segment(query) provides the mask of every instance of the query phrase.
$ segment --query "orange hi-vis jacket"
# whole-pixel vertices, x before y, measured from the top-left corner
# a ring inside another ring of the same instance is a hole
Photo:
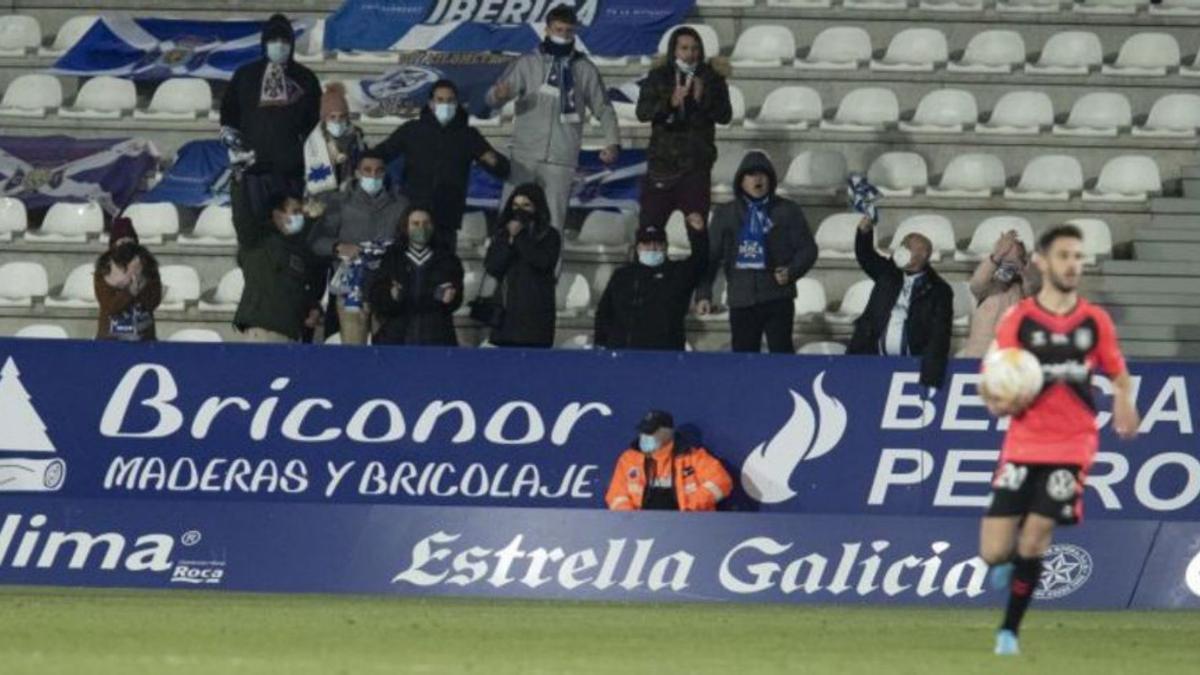
[[[714,511],[717,503],[732,492],[732,480],[720,462],[705,449],[696,447],[675,453],[675,441],[650,454],[649,458],[640,450],[629,448],[620,456],[606,495],[606,502],[611,510],[640,510],[647,485],[646,466],[649,459],[654,462],[655,476],[671,475],[679,511]]]

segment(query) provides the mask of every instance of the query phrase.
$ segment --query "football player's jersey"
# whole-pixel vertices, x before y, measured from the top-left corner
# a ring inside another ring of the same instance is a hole
[[[1112,378],[1126,371],[1126,364],[1120,351],[1114,325],[1106,311],[1081,299],[1071,311],[1062,315],[1052,313],[1040,306],[1035,298],[1028,298],[1011,308],[1001,320],[997,328],[996,340],[999,348],[1022,348],[1036,356],[1041,364],[1044,377],[1043,388],[1032,404],[1012,420],[1003,445],[1001,462],[1037,464],[1073,464],[1086,468],[1090,466],[1098,449],[1099,439],[1091,381],[1093,371],[1098,369]]]

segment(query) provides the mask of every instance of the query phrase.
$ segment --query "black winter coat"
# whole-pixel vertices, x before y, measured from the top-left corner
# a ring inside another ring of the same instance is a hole
[[[419,268],[407,255],[407,244],[402,242],[389,248],[371,282],[369,297],[372,314],[381,321],[381,327],[374,337],[374,344],[433,345],[457,346],[458,342],[452,314],[461,306],[463,297],[463,267],[458,257],[452,253],[434,250],[431,259]],[[448,283],[457,291],[455,299],[450,305],[441,302],[437,288]],[[400,284],[399,299],[394,299],[391,294],[392,282]]]
[[[503,324],[491,333],[490,340],[493,344],[508,346],[548,347],[553,346],[556,315],[556,270],[561,250],[561,235],[551,227],[539,227],[532,232],[528,229],[522,230],[511,243],[503,224],[493,235],[487,250],[484,263],[486,273],[500,281],[498,294],[504,308]]]

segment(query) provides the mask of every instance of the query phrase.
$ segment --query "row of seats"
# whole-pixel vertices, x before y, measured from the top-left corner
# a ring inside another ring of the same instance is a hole
[[[1026,13],[1030,12],[1045,13],[1069,11],[1087,14],[1129,14],[1144,10],[1152,14],[1187,14],[1200,13],[1200,3],[1195,0],[1167,0],[1160,5],[1150,5],[1151,0],[1088,0],[1084,3],[1059,0],[696,0],[699,8],[736,8],[743,9],[757,7],[805,9],[824,9],[836,6],[862,10],[885,9],[892,10],[914,8],[924,11],[962,12],[977,11],[994,8],[1001,12]]]

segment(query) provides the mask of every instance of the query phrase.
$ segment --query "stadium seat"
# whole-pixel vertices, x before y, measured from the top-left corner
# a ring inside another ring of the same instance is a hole
[[[316,19],[312,29],[303,33],[297,41],[295,48],[295,60],[302,63],[313,63],[325,60],[324,43],[326,21],[324,17]]]
[[[623,128],[630,127],[649,127],[651,123],[638,120],[636,112],[636,104],[617,101],[613,101],[612,104],[618,120],[619,126]],[[591,116],[589,122],[592,126],[599,127],[601,123],[598,118]],[[497,116],[496,121],[496,125],[500,124]]]
[[[729,84],[728,89],[731,107],[731,119],[729,124],[725,125],[716,125],[720,128],[728,128],[737,125],[742,124],[745,118],[746,109],[745,98],[741,89],[735,85]]]
[[[11,241],[15,233],[23,233],[27,230],[28,224],[27,210],[23,202],[18,199],[10,197],[0,197],[0,242],[7,242]]]
[[[814,236],[818,249],[820,258],[831,259],[853,259],[855,255],[855,241],[858,223],[862,220],[862,215],[856,212],[844,212],[831,214],[822,220]]]
[[[1159,168],[1153,157],[1143,155],[1126,155],[1109,159],[1102,168],[1094,190],[1083,193],[1083,199],[1090,201],[1110,201],[1139,202],[1147,200],[1150,195],[1161,194],[1162,186]]]
[[[5,15],[0,17],[0,57],[22,57],[41,46],[42,40],[42,34],[40,25],[37,19],[31,16],[19,15]]]
[[[838,309],[834,312],[826,312],[824,316],[827,323],[837,325],[846,325],[850,324],[861,315],[866,308],[875,283],[870,279],[862,279],[851,285],[846,291],[839,305]]]
[[[342,339],[339,331],[332,334],[326,337],[323,344],[330,345],[342,345]]]
[[[826,341],[820,341],[807,343],[801,346],[796,354],[807,355],[839,356],[845,354],[847,349],[846,345],[840,342]]]
[[[954,257],[957,262],[977,262],[991,255],[996,242],[1002,235],[1010,231],[1016,231],[1019,240],[1025,245],[1027,252],[1032,252],[1036,243],[1032,227],[1028,220],[1022,216],[1003,215],[988,217],[977,226],[965,251],[956,251]]]
[[[178,239],[179,244],[185,246],[227,246],[236,244],[236,233],[233,225],[231,209],[227,206],[209,205],[201,211],[193,229],[190,234],[181,235]]]
[[[47,270],[38,262],[17,261],[0,265],[0,307],[27,307],[32,306],[34,298],[45,297],[49,294],[49,284]]]
[[[681,211],[676,210],[669,218],[665,227],[668,247],[668,256],[673,259],[686,257],[691,251],[691,243],[687,233],[686,218]]]
[[[926,194],[930,196],[956,198],[964,197],[987,198],[997,191],[1004,189],[1006,184],[1006,173],[1002,162],[997,156],[981,153],[970,153],[956,156],[949,162],[942,174],[941,180],[937,186],[928,188]]]
[[[848,9],[855,10],[901,10],[907,8],[907,0],[843,0],[843,6]]]
[[[756,25],[745,30],[738,38],[731,56],[731,64],[736,68],[778,67],[795,60],[796,50],[795,38],[790,30],[784,26],[774,25]]]
[[[33,324],[22,327],[12,337],[30,339],[69,339],[69,335],[65,328],[56,324]]]
[[[660,40],[656,53],[658,55],[665,55],[667,50],[672,33],[678,28],[684,26],[694,29],[700,36],[706,57],[710,58],[720,55],[721,47],[718,35],[712,25],[697,23],[689,23],[671,27],[665,32]],[[651,65],[653,58],[648,56],[642,58],[643,65]]]
[[[696,315],[696,319],[702,322],[707,323],[722,321],[727,321],[729,316],[728,297],[728,287],[722,283],[719,289],[714,285],[713,299],[710,313],[705,315]],[[718,282],[723,282],[724,276],[723,274],[718,277]]]
[[[124,210],[123,215],[131,220],[140,242],[144,244],[160,244],[165,236],[176,236],[179,231],[179,214],[174,204],[167,202],[154,203],[144,202],[131,205]]]
[[[871,61],[873,51],[869,35],[863,28],[854,26],[836,26],[825,29],[816,36],[805,58],[796,60],[796,67],[804,69],[839,70],[853,70],[858,68],[860,64]]]
[[[1043,127],[1050,128],[1054,123],[1054,113],[1053,104],[1048,94],[1043,91],[1026,90],[1009,92],[1003,95],[995,105],[987,122],[976,127],[977,133],[1013,135],[1035,135],[1040,133]]]
[[[161,281],[163,286],[163,300],[158,309],[168,311],[183,311],[188,303],[198,301],[200,296],[201,286],[199,277],[195,269],[188,265],[164,265],[159,268]]]
[[[44,304],[49,308],[93,308],[98,306],[95,296],[94,283],[94,263],[88,263],[75,267],[67,276],[63,286],[58,295],[47,297]]]
[[[813,9],[824,8],[828,8],[832,6],[832,0],[765,0],[768,7]]]
[[[733,180],[744,156],[745,152],[720,152],[711,173],[712,189],[713,194],[720,195],[728,195],[733,193]]]
[[[459,308],[454,313],[455,316],[466,317],[470,315],[470,308],[469,303],[477,298],[479,295],[481,283],[481,271],[467,266],[464,273],[463,282],[463,302]],[[339,340],[338,344],[340,344],[340,335]]]
[[[1200,95],[1187,93],[1173,93],[1164,95],[1154,103],[1143,125],[1132,129],[1133,135],[1148,136],[1169,136],[1194,137],[1200,124]]]
[[[39,231],[27,231],[25,238],[29,240],[84,243],[90,235],[99,235],[104,229],[104,212],[96,202],[75,203],[57,202],[48,208]]]
[[[39,48],[39,55],[56,57],[62,55],[77,44],[82,37],[88,32],[99,17],[95,15],[80,15],[68,19],[58,30],[51,46],[47,48]]]
[[[1094,14],[1135,14],[1140,6],[1145,6],[1149,4],[1149,0],[1088,0],[1088,2],[1072,4],[1072,10],[1077,13]]]
[[[470,211],[464,215],[458,237],[458,248],[463,249],[469,249],[476,248],[484,244],[488,237],[489,231],[489,225],[485,211]]]
[[[45,117],[47,112],[59,109],[63,102],[63,92],[61,83],[55,76],[43,74],[25,74],[19,76],[9,84],[0,103],[0,115],[16,117]]]
[[[1009,73],[1014,67],[1024,64],[1027,59],[1026,46],[1020,33],[1010,30],[986,30],[972,36],[960,58],[947,64],[947,69],[952,72],[993,73]]]
[[[997,0],[996,11],[1001,13],[1006,12],[1028,13],[1032,12],[1043,13],[1054,13],[1059,11],[1060,0]]]
[[[81,87],[72,106],[59,109],[60,117],[90,119],[118,119],[127,111],[133,111],[137,105],[136,89],[134,83],[130,80],[106,76],[100,76],[87,80]]]
[[[1086,75],[1090,69],[1100,66],[1103,60],[1103,51],[1099,37],[1094,33],[1087,31],[1064,31],[1052,35],[1044,45],[1036,64],[1026,64],[1025,71],[1032,74],[1063,75]]]
[[[160,84],[155,91],[147,110],[135,110],[133,114],[135,119],[163,119],[167,120],[184,119],[192,119],[202,116],[207,116],[213,106],[213,98],[211,88],[206,80],[195,78],[171,78]]]
[[[219,343],[224,341],[220,333],[210,329],[196,328],[184,328],[176,331],[167,337],[167,341],[172,342],[203,343]]]
[[[783,182],[784,192],[822,192],[839,191],[844,189],[848,170],[845,157],[837,151],[819,150],[806,150],[797,155],[790,164]]]
[[[805,320],[814,316],[822,315],[827,309],[828,302],[824,286],[819,279],[811,277],[804,277],[797,280],[795,284],[797,293],[794,303],[795,320]]]
[[[1053,133],[1061,135],[1094,136],[1116,136],[1119,130],[1132,127],[1132,110],[1129,100],[1122,94],[1114,92],[1092,92],[1080,97],[1074,104],[1065,124],[1054,126]]]
[[[870,183],[879,189],[880,193],[885,196],[897,196],[910,197],[918,190],[924,190],[928,185],[928,168],[925,160],[921,155],[911,152],[889,152],[881,155],[872,162],[868,170],[867,176]]]
[[[744,122],[745,128],[767,128],[806,129],[811,124],[819,123],[824,114],[822,101],[818,92],[810,87],[793,85],[781,87],[772,90],[765,99],[757,117],[753,119],[747,118]]]
[[[1179,44],[1174,36],[1164,33],[1139,33],[1129,37],[1123,44],[1113,65],[1103,65],[1101,72],[1106,75],[1141,77],[1161,77],[1166,75],[1169,69],[1178,68],[1181,63],[1181,53]]]
[[[1099,258],[1111,258],[1113,245],[1111,229],[1106,221],[1096,218],[1078,218],[1066,220],[1066,224],[1073,225],[1079,228],[1083,234],[1083,247],[1086,264],[1095,264]]]
[[[636,214],[629,212],[620,212],[601,210],[591,210],[585,218],[577,238],[564,244],[564,250],[604,254],[609,253],[625,253],[630,245],[629,233],[636,228]]]
[[[901,121],[899,125],[900,131],[918,133],[958,133],[977,124],[979,115],[976,100],[971,92],[959,89],[939,89],[926,94],[919,103],[911,121]]]
[[[584,334],[577,334],[567,338],[558,343],[557,347],[561,349],[572,350],[588,350],[593,348],[591,336]]]
[[[235,311],[240,301],[245,285],[245,278],[241,268],[234,268],[223,275],[214,292],[212,302],[201,300],[198,307],[202,311]]]
[[[1083,191],[1084,178],[1081,165],[1075,157],[1068,155],[1042,155],[1034,158],[1026,165],[1016,188],[1006,189],[1005,194],[1006,199],[1016,199],[1050,201],[1064,201],[1070,199],[1071,193]]]
[[[591,291],[589,283],[583,275],[573,272],[564,272],[559,278],[556,289],[556,301],[557,315],[561,318],[569,318],[581,316],[586,313],[591,301]]]
[[[949,50],[946,38],[941,30],[930,28],[910,28],[901,31],[892,38],[882,59],[872,61],[870,65],[871,70],[915,72],[931,72],[939,65],[945,64],[949,59]]]
[[[943,12],[975,12],[982,11],[984,7],[984,0],[921,0],[918,4],[919,9],[924,11]]]
[[[868,132],[881,130],[889,125],[897,123],[899,119],[899,103],[895,94],[891,89],[879,87],[868,87],[852,90],[843,97],[832,120],[822,120],[820,128],[838,131],[855,131]]]
[[[1150,5],[1148,10],[1151,15],[1165,15],[1169,16],[1173,15],[1192,16],[1200,15],[1200,3],[1196,0],[1165,0],[1165,2]]]
[[[912,233],[919,233],[929,239],[933,247],[931,261],[939,261],[944,253],[953,253],[956,249],[956,242],[952,223],[946,216],[939,214],[918,214],[907,218],[901,222],[892,238],[889,250],[894,251],[899,248],[905,237]]]
[[[953,295],[953,326],[958,327],[965,327],[969,326],[972,314],[976,306],[976,301],[968,282],[959,280],[950,282]]]

